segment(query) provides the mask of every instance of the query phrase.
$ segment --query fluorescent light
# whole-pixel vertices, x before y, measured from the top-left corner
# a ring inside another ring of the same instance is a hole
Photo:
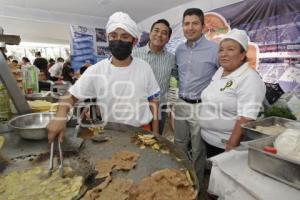
[[[22,47],[33,47],[38,48],[38,47],[42,48],[49,47],[61,47],[68,48],[71,46],[64,44],[59,44],[47,43],[43,43],[27,42],[22,42],[17,46]]]

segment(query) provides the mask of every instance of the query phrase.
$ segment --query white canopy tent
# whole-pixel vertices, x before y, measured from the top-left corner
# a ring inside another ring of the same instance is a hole
[[[123,11],[129,13],[134,20],[139,23],[141,30],[147,30],[153,21],[158,18],[165,18],[172,23],[180,19],[184,10],[189,7],[198,7],[206,11],[241,1],[239,0],[199,0],[187,2],[186,0],[153,0],[149,1],[133,0],[74,0],[70,1],[64,0],[0,0],[0,26],[2,26],[5,34],[11,34],[20,35],[22,42],[28,42],[51,43],[60,44],[64,45],[69,44],[69,25],[74,24],[95,27],[105,27],[108,17],[113,13],[117,11]]]

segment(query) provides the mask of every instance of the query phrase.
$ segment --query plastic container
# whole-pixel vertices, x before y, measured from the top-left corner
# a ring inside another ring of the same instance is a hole
[[[38,93],[39,91],[39,87],[38,78],[40,71],[38,68],[33,65],[28,65],[26,66],[25,66],[21,69],[23,77],[23,86],[24,92],[25,94],[29,94]]]
[[[11,117],[11,112],[10,107],[9,96],[5,86],[0,81],[0,121],[6,121],[10,119]]]

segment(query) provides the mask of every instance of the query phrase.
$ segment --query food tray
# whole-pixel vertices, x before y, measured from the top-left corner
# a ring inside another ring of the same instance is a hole
[[[300,161],[291,159],[278,155],[265,152],[262,150],[266,146],[273,146],[274,140],[275,142],[276,136],[272,136],[264,138],[248,142],[249,147],[248,160],[248,164],[250,168],[273,178],[289,185],[298,189],[300,189]]]
[[[270,136],[270,135],[265,134],[255,129],[257,125],[258,126],[269,126],[278,125],[282,126],[286,128],[297,129],[299,130],[300,128],[300,122],[284,118],[278,117],[269,117],[263,119],[249,122],[241,125],[241,126],[244,131],[244,141],[254,140],[257,139]]]

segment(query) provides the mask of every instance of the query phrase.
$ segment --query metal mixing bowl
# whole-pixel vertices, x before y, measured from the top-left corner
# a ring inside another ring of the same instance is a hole
[[[9,127],[10,127],[24,139],[39,140],[47,138],[47,131],[46,127],[50,120],[54,118],[55,114],[46,112],[44,113],[34,113],[18,116],[12,119],[8,122]]]

